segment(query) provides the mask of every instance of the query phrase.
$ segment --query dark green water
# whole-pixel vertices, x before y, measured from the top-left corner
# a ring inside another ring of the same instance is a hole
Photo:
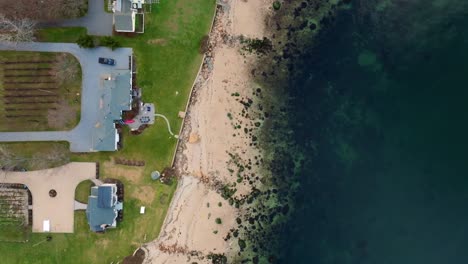
[[[293,64],[294,75],[289,79],[288,96],[293,97],[290,108],[290,125],[294,133],[295,143],[306,158],[294,181],[300,182],[300,190],[293,195],[295,210],[290,220],[280,233],[282,263],[364,263],[393,264],[468,263],[468,7],[461,1],[416,1],[388,1],[390,6],[377,13],[378,1],[355,1],[350,9],[336,13],[331,23],[325,24],[319,35]]]

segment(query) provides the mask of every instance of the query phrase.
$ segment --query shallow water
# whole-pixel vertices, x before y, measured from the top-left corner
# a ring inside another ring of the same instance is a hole
[[[396,263],[468,263],[468,154],[468,6],[462,1],[355,1],[350,9],[337,12],[332,22],[322,28],[320,33],[301,57],[293,62],[295,75],[291,76],[288,96],[293,97],[290,108],[290,120],[296,144],[306,158],[298,174],[300,190],[294,197],[295,210],[280,237],[282,254],[281,263]]]

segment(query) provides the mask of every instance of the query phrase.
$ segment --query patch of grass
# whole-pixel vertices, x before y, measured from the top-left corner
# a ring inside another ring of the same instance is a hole
[[[35,34],[37,41],[46,42],[58,42],[75,43],[80,36],[87,34],[87,29],[80,27],[68,27],[66,28],[49,28],[41,29],[37,30]]]
[[[76,187],[75,194],[75,200],[80,202],[83,203],[87,203],[88,199],[89,194],[90,196],[91,187],[95,185],[92,181],[88,180],[82,182]]]
[[[118,152],[105,152],[69,155],[73,161],[90,161],[107,162],[114,157],[146,161],[143,174],[129,180],[127,175],[118,175],[110,168],[101,167],[100,176],[120,179],[125,186],[124,218],[117,228],[102,234],[94,234],[89,229],[84,211],[75,213],[75,234],[52,234],[52,241],[43,243],[33,248],[34,244],[44,240],[46,234],[32,233],[29,242],[24,244],[0,243],[0,254],[4,263],[22,263],[26,262],[39,263],[117,263],[143,243],[155,239],[159,233],[171,199],[167,199],[163,197],[172,197],[177,185],[175,180],[168,186],[151,180],[150,173],[154,170],[161,170],[170,165],[177,141],[167,133],[167,127],[163,120],[157,119],[155,124],[144,131],[141,135],[131,136],[126,129],[124,135],[124,148]],[[191,87],[201,62],[202,56],[198,51],[200,41],[208,32],[215,6],[215,0],[162,0],[160,4],[153,5],[151,14],[145,14],[145,33],[131,38],[115,36],[122,46],[133,48],[138,69],[137,83],[142,89],[144,101],[155,103],[159,112],[167,116],[174,131],[179,131],[182,123],[178,116],[178,112],[185,109]],[[42,32],[42,41],[71,42],[87,32],[75,32],[71,38],[70,31]],[[149,201],[143,202],[139,197],[143,193],[155,194]],[[145,205],[148,213],[139,215],[139,207]],[[164,39],[164,45],[158,45],[159,41]],[[116,169],[121,168],[115,164]]]
[[[0,150],[1,167],[15,167],[30,170],[34,170],[60,166],[69,162],[69,144],[66,142],[16,142],[12,143],[0,143]]]
[[[114,13],[111,11],[113,10],[109,8],[109,2],[112,0],[105,0],[103,1],[104,3],[104,8],[105,12],[110,13]]]
[[[142,33],[144,32],[144,15],[140,13],[139,13],[135,15],[135,32]]]

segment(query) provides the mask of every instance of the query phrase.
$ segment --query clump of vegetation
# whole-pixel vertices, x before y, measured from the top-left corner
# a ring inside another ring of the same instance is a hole
[[[218,230],[214,230],[213,233],[216,234],[218,233]]]
[[[224,199],[228,199],[231,198],[232,195],[234,195],[234,193],[238,190],[234,188],[230,188],[229,185],[225,185],[221,188],[220,193],[221,191],[221,195]]]
[[[204,35],[201,40],[200,43],[199,53],[202,54],[203,54],[209,51],[210,44],[209,41],[209,37],[208,35]]]
[[[208,254],[207,258],[211,260],[212,262],[212,264],[227,264],[227,257],[223,254],[217,254],[212,253]]]
[[[232,92],[231,96],[239,97],[241,95],[237,92],[233,93]]]
[[[233,119],[233,117],[231,113],[227,113],[227,117],[231,120]]]
[[[243,240],[239,238],[238,240],[238,244],[240,248],[240,251],[243,251],[246,247],[246,242]]]
[[[216,218],[215,220],[216,224],[222,224],[222,222],[221,218]]]
[[[257,39],[259,38],[251,39],[244,39],[240,42],[244,44],[243,50],[245,50],[249,52],[254,52],[258,54],[265,54],[271,51],[273,47],[271,40],[265,37],[262,39]]]
[[[222,203],[220,201],[218,204],[219,207],[222,207]]]
[[[163,183],[167,184],[171,184],[173,178],[178,176],[176,169],[171,167],[167,167],[165,168],[164,168],[161,174],[160,181]]]
[[[106,36],[102,38],[101,38],[98,45],[108,47],[112,49],[113,50],[121,46],[119,42],[114,38],[110,36]]]
[[[210,206],[210,203],[207,203],[207,208],[211,207]]]
[[[278,10],[281,8],[281,3],[279,1],[275,1],[274,3],[273,1],[273,9],[277,11]]]
[[[95,47],[94,38],[92,36],[88,35],[83,35],[79,37],[76,42],[80,48],[91,48]]]

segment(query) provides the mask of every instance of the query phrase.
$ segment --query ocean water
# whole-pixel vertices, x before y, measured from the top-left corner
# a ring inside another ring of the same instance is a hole
[[[295,186],[289,193],[291,211],[288,222],[275,230],[279,244],[270,261],[288,263],[437,264],[468,264],[468,4],[460,0],[354,1],[345,8],[336,8],[321,25],[319,33],[308,39],[307,32],[301,37],[308,42],[298,51],[301,55],[290,59],[290,74],[282,96],[288,99],[288,134],[292,138],[294,151],[291,155],[301,155],[301,161],[294,166],[295,177],[282,175],[282,187]],[[291,164],[276,168],[275,173],[291,173]],[[309,7],[313,3],[320,5],[320,1],[308,1]],[[276,162],[282,162],[279,154]]]

